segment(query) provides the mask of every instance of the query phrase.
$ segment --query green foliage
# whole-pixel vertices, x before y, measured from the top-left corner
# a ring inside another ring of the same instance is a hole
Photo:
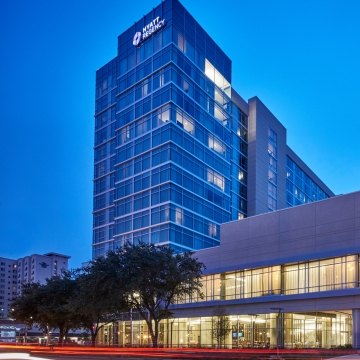
[[[29,284],[24,284],[22,287],[22,295],[16,298],[12,305],[12,311],[11,316],[17,320],[22,322],[28,326],[32,326],[36,322],[41,325],[43,325],[43,320],[41,316],[40,310],[41,290],[41,285],[37,283],[31,283]],[[46,327],[46,321],[45,324]]]
[[[31,326],[35,323],[48,334],[51,329],[59,328],[59,343],[61,344],[68,331],[73,326],[72,322],[71,313],[67,307],[68,299],[74,294],[75,284],[74,280],[69,275],[65,274],[62,278],[57,276],[47,280],[45,285],[41,285],[37,283],[23,284],[22,293],[12,304],[13,311],[12,315],[15,319],[23,322],[29,326]]]
[[[128,245],[117,252],[109,252],[106,258],[100,258],[91,262],[89,266],[65,274],[61,277],[55,277],[47,280],[46,285],[34,284],[27,284],[23,286],[22,295],[17,298],[13,304],[13,317],[29,325],[37,324],[48,332],[52,328],[59,328],[61,342],[69,329],[82,327],[88,329],[91,335],[93,345],[95,345],[97,335],[100,329],[106,324],[117,320],[120,312],[136,310],[147,323],[154,347],[158,345],[159,327],[160,321],[173,315],[169,308],[175,301],[197,293],[202,297],[201,288],[202,284],[200,280],[204,265],[193,258],[190,253],[176,254],[169,247],[156,247],[152,245],[141,244],[136,246]]]
[[[117,275],[118,283],[117,288],[128,307],[137,310],[142,317],[146,321],[152,340],[153,346],[157,348],[159,331],[159,322],[171,316],[170,305],[174,303],[176,299],[180,299],[198,292],[202,297],[201,290],[201,283],[200,279],[204,265],[192,257],[191,253],[175,254],[173,250],[167,247],[160,247],[152,245],[142,244],[137,245],[127,245],[117,253],[109,255],[118,257],[119,261],[119,271]]]
[[[76,289],[73,295],[68,302],[68,309],[70,309],[76,322],[82,327],[90,331],[93,347],[95,344],[97,335],[101,328],[108,323],[117,320],[119,309],[127,309],[125,304],[121,302],[121,298],[115,296],[118,291],[113,291],[117,285],[117,270],[119,267],[118,258],[112,253],[106,258],[100,258],[92,262],[90,266],[78,270],[76,276]]]

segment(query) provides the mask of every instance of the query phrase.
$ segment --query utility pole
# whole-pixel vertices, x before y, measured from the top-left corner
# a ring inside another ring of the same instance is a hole
[[[279,354],[279,343],[283,336],[280,332],[283,331],[283,325],[280,326],[280,323],[282,319],[281,316],[282,312],[284,309],[280,307],[274,307],[269,309],[277,311],[276,331],[276,339],[277,353],[277,357],[278,359],[282,359]]]

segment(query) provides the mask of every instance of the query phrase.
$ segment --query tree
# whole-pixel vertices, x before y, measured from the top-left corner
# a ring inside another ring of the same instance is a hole
[[[121,296],[114,297],[113,288],[117,286],[116,276],[119,265],[118,258],[110,255],[106,258],[100,258],[94,261],[88,266],[78,270],[76,278],[76,289],[74,295],[69,302],[68,307],[72,312],[72,317],[84,328],[90,331],[92,346],[96,346],[96,338],[101,328],[105,325],[118,319],[118,313],[119,309],[125,308],[127,304],[121,303]],[[119,289],[116,293],[119,294]]]
[[[72,325],[72,321],[71,314],[66,305],[73,294],[75,285],[74,281],[69,274],[65,274],[61,277],[57,276],[46,280],[46,284],[42,285],[38,283],[29,283],[23,285],[21,295],[16,298],[12,305],[13,311],[12,315],[15,319],[23,322],[29,326],[36,324],[47,333],[47,338],[49,342],[50,329],[59,329],[59,345],[62,345],[63,341]]]
[[[110,252],[106,258],[100,258],[91,262],[89,266],[59,277],[48,279],[46,285],[34,284],[24,285],[22,295],[17,298],[13,304],[14,309],[13,316],[17,319],[29,325],[37,324],[49,334],[50,328],[59,328],[61,344],[69,329],[82,326],[90,331],[94,347],[99,330],[106,324],[118,320],[120,312],[136,309],[147,324],[154,348],[158,346],[159,328],[160,321],[171,316],[170,305],[175,303],[176,299],[181,300],[196,293],[202,297],[201,289],[202,284],[200,279],[204,265],[194,258],[190,253],[176,254],[169,247],[156,247],[152,245],[139,244],[141,245],[127,245],[117,252]]]
[[[70,329],[76,327],[77,327],[76,319],[72,316],[72,311],[67,307],[70,300],[74,295],[76,284],[75,280],[72,276],[72,274],[68,272],[61,276],[55,276],[47,280],[45,285],[41,287],[41,297],[40,308],[39,310],[47,320],[49,327],[55,329],[56,327],[59,331],[59,340],[58,344],[62,346],[64,340],[67,336]]]
[[[201,289],[202,284],[200,280],[204,265],[195,258],[193,258],[191,253],[175,254],[171,248],[144,244],[137,245],[127,245],[116,253],[110,253],[107,259],[118,259],[117,267],[118,267],[112,286],[113,293],[117,293],[117,299],[122,298],[122,302],[126,304],[128,308],[136,310],[145,321],[147,325],[152,341],[153,347],[158,347],[159,329],[159,325],[160,321],[169,317],[173,314],[169,309],[170,305],[174,304],[177,299],[180,300],[197,293],[202,297]]]
[[[15,319],[25,324],[30,327],[36,322],[41,326],[46,326],[41,317],[39,311],[39,301],[41,297],[40,294],[40,289],[41,285],[38,283],[27,283],[22,286],[22,291],[21,295],[16,298],[13,302],[11,306],[12,310],[11,316]]]
[[[221,307],[216,307],[213,312],[212,327],[212,335],[213,339],[215,339],[217,343],[219,348],[222,348],[225,344],[226,337],[231,331],[231,323],[228,314],[227,314],[225,309]]]

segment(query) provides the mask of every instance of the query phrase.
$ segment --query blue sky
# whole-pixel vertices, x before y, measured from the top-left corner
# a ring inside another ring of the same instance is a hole
[[[0,2],[0,196],[0,256],[19,257],[32,253],[54,251],[72,255],[70,266],[76,267],[91,257],[93,127],[95,71],[116,55],[117,36],[160,2],[153,0],[126,1],[122,0],[5,0]],[[201,0],[182,0],[184,5],[222,48],[233,61],[233,86],[246,100],[256,94],[288,129],[288,143],[337,195],[360,190],[360,148],[359,144],[360,124],[358,110],[360,99],[360,23],[358,19],[360,2],[356,0],[281,0],[223,1]]]

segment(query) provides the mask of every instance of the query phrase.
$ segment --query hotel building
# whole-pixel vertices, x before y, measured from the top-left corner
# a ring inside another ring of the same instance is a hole
[[[95,142],[94,157],[93,258],[121,247],[125,242],[138,243],[168,244],[177,251],[200,249],[220,245],[220,224],[267,212],[327,198],[335,195],[287,145],[286,129],[256,96],[246,101],[232,88],[232,64],[230,59],[177,0],[165,0],[118,37],[118,55],[96,72]]]
[[[205,31],[177,0],[165,0],[118,37],[118,55],[96,72],[93,257],[96,258],[120,247],[126,242],[140,242],[168,245],[177,251],[198,250],[195,255],[208,267],[203,278],[205,299],[192,298],[173,306],[174,317],[161,324],[160,343],[165,346],[212,347],[218,345],[212,335],[219,309],[225,313],[231,327],[224,340],[227,347],[317,347],[360,346],[360,296],[359,279],[360,229],[360,192],[336,197],[287,144],[286,129],[257,96],[245,101],[233,88],[231,61]],[[149,341],[146,325],[133,314],[131,321],[125,315],[121,322],[104,327],[99,343],[119,345],[147,345]]]
[[[11,305],[13,301],[21,292],[21,288],[23,284],[32,282],[44,284],[48,278],[61,275],[64,271],[68,270],[68,262],[69,256],[51,252],[42,255],[34,254],[18,259],[12,259],[0,257],[0,319],[7,319],[11,317]]]

